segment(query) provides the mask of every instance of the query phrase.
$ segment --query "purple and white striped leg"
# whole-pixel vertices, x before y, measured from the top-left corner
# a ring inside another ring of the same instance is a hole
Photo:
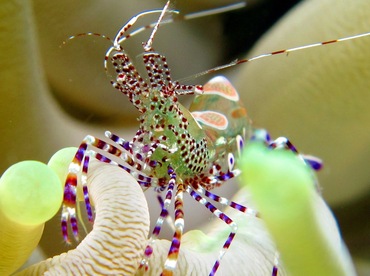
[[[183,199],[183,195],[185,191],[184,183],[180,182],[176,184],[177,188],[174,205],[175,205],[175,219],[174,224],[175,230],[167,257],[165,262],[163,271],[161,275],[166,276],[173,275],[176,268],[179,253],[181,242],[182,235],[184,230],[184,222]],[[169,176],[170,174],[172,179],[176,182],[176,174],[171,167],[169,170]]]
[[[251,139],[252,140],[262,141],[262,142],[266,143],[269,148],[276,149],[285,149],[290,150],[298,155],[302,160],[304,162],[308,165],[314,170],[316,171],[320,170],[323,166],[323,164],[322,160],[314,156],[302,154],[299,153],[295,146],[291,143],[289,139],[285,137],[279,137],[275,140],[271,140],[269,133],[266,130],[262,129],[259,129],[255,130]]]
[[[172,174],[172,170],[171,172],[170,179],[168,183],[167,192],[166,190],[165,200],[163,201],[161,196],[158,193],[158,199],[160,203],[162,209],[160,215],[157,220],[155,225],[151,236],[144,252],[144,256],[141,262],[140,263],[139,270],[142,270],[147,271],[148,269],[148,261],[153,252],[153,245],[155,241],[160,233],[164,220],[167,218],[168,214],[168,208],[172,200],[173,193],[175,185],[176,176]]]
[[[217,217],[223,221],[230,227],[231,231],[221,250],[220,251],[218,258],[213,266],[211,271],[209,275],[211,276],[215,275],[216,272],[220,264],[220,262],[222,258],[230,246],[234,238],[237,231],[237,224],[229,217],[224,213],[217,208],[198,193],[191,187],[187,185],[187,192],[197,201],[204,206]]]
[[[115,165],[125,170],[135,177],[140,185],[147,187],[151,186],[153,179],[140,172],[140,170],[143,166],[142,162],[134,161],[131,154],[127,150],[122,150],[102,140],[89,135],[84,138],[84,139],[80,145],[69,167],[64,190],[64,195],[61,220],[62,233],[65,241],[68,243],[70,242],[68,235],[68,221],[70,222],[74,237],[78,241],[78,228],[76,214],[76,205],[77,183],[78,175],[81,171],[81,181],[87,213],[89,221],[93,221],[93,215],[89,198],[87,184],[87,177],[89,164],[91,157],[95,157],[99,161]],[[107,153],[104,155],[96,151],[97,149]],[[117,157],[117,162],[113,161],[110,157]]]

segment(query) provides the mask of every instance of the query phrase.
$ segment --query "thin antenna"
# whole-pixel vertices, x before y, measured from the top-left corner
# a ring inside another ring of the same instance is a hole
[[[166,13],[170,3],[170,0],[168,0],[161,13],[159,18],[156,23],[150,36],[147,42],[143,44],[144,49],[147,53],[148,52],[152,50],[152,46],[154,38],[155,35],[157,31],[161,21],[162,21],[165,14]]]
[[[175,10],[169,9],[168,8],[170,1],[168,1],[163,9],[158,9],[146,11],[140,13],[131,18],[117,33],[113,41],[110,37],[103,34],[95,33],[91,32],[81,33],[71,36],[60,45],[60,47],[64,45],[69,41],[78,37],[87,36],[94,36],[101,37],[111,42],[112,46],[108,49],[106,53],[104,63],[104,67],[107,74],[108,69],[107,62],[108,58],[112,51],[116,50],[121,51],[122,49],[120,45],[126,40],[148,29],[154,28],[154,29],[148,41],[144,46],[146,51],[150,51],[154,36],[157,30],[160,25],[168,24],[176,21],[189,20],[231,11],[234,10],[240,9],[246,6],[246,2],[241,2],[221,7],[208,10],[200,11],[195,12],[183,15],[179,15],[179,11]],[[136,22],[140,18],[146,15],[154,13],[161,13],[160,17],[157,21],[145,26],[140,27],[134,30],[130,34],[125,34]],[[171,18],[163,20],[165,13],[171,13],[178,14],[178,16]]]
[[[227,12],[243,8],[247,5],[246,4],[245,2],[241,2],[233,4],[232,4],[225,6],[202,11],[195,12],[187,14],[183,16],[183,19],[188,20],[203,17],[218,14]]]
[[[246,2],[239,2],[241,3],[237,3],[226,6],[221,7],[208,10],[200,11],[195,12],[183,15],[176,10],[167,10],[167,12],[172,12],[176,14],[178,15],[174,18],[170,18],[162,20],[159,24],[160,26],[178,21],[186,20],[190,20],[203,17],[217,14],[231,11],[235,10],[240,9],[246,6]],[[144,31],[145,30],[153,28],[157,25],[158,21],[145,26],[143,26],[131,32],[129,35],[125,36],[121,36],[119,41],[117,42],[120,44],[127,39],[132,37]]]
[[[231,62],[227,64],[215,67],[216,68],[209,69],[191,76],[177,80],[180,82],[187,81],[191,79],[200,77],[207,74],[212,73],[229,68],[242,63],[251,62],[260,59],[275,55],[283,54],[287,54],[292,52],[301,50],[305,49],[314,48],[320,46],[324,46],[330,44],[356,39],[364,37],[370,36],[370,31],[365,33],[359,34],[340,38],[338,39],[330,40],[306,45],[290,48],[262,54],[252,57],[248,59],[238,59]]]
[[[241,2],[232,4],[225,6],[202,11],[199,11],[183,15],[182,15],[176,10],[166,10],[166,12],[178,14],[177,17],[163,20],[159,20],[148,25],[139,28],[126,35],[123,34],[141,17],[148,14],[159,13],[164,14],[164,9],[159,9],[147,11],[138,14],[130,19],[118,32],[115,37],[114,41],[109,37],[103,34],[95,33],[91,32],[81,33],[74,35],[70,36],[67,40],[62,42],[63,45],[67,43],[70,40],[83,36],[97,36],[106,39],[112,43],[116,48],[120,44],[127,39],[136,35],[142,32],[147,29],[157,28],[161,25],[172,23],[176,21],[186,20],[190,20],[194,19],[208,16],[227,12],[243,8],[246,6],[246,2]],[[169,0],[164,8],[168,7]]]

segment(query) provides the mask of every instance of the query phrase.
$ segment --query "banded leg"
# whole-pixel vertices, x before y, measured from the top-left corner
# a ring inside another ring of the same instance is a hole
[[[223,247],[219,253],[219,254],[218,258],[213,266],[211,271],[209,275],[211,276],[215,275],[216,272],[220,264],[220,262],[222,258],[231,244],[235,236],[237,229],[237,224],[229,217],[224,213],[217,208],[203,197],[195,191],[192,187],[188,186],[187,187],[187,192],[197,201],[204,206],[217,217],[223,221],[230,227],[231,231],[223,246]]]
[[[181,240],[184,228],[184,221],[183,200],[183,196],[185,188],[183,183],[177,183],[177,189],[175,199],[175,222],[174,220],[175,231],[165,263],[163,271],[161,275],[164,276],[168,276],[173,275],[176,268],[179,253],[181,242]],[[176,174],[173,170],[172,174],[176,180]]]
[[[279,137],[273,141],[269,143],[269,147],[274,148],[272,149],[284,148],[292,151],[296,153],[302,160],[304,162],[313,169],[317,171],[321,169],[323,165],[322,160],[316,157],[308,155],[300,154],[291,142],[285,137]]]
[[[252,209],[230,200],[224,197],[219,196],[204,189],[203,187],[199,186],[196,191],[209,198],[225,206],[228,206],[233,208],[234,209],[244,213],[252,216],[259,217],[259,212],[253,209]],[[278,271],[279,255],[279,254],[276,250],[273,263],[274,263],[272,270],[272,276],[277,276]]]
[[[104,135],[115,143],[119,145],[127,151],[131,153],[132,153],[132,146],[131,146],[129,141],[127,141],[124,139],[115,134],[111,133],[110,131],[106,131]]]
[[[219,196],[207,190],[200,186],[197,186],[196,189],[197,192],[206,197],[225,206],[227,206],[251,216],[259,217],[259,213],[256,210],[252,209],[230,200],[224,197]],[[278,272],[279,254],[276,250],[275,254],[272,271],[272,276],[277,276]]]
[[[126,150],[133,154],[133,143],[143,136],[144,135],[142,131],[140,129],[135,135],[132,142],[126,140],[120,137],[119,136],[108,131],[105,132],[105,136]],[[146,159],[147,159],[154,153],[155,149],[159,146],[160,142],[156,141],[157,142],[154,142],[149,145],[144,146],[142,149],[142,153],[145,154]],[[155,165],[153,164],[148,164],[154,167]],[[138,158],[141,159],[143,158]]]
[[[78,240],[78,230],[76,214],[76,208],[77,180],[78,179],[77,175],[80,171],[81,165],[84,159],[87,147],[86,143],[82,142],[77,151],[68,169],[68,175],[66,179],[64,190],[64,194],[62,211],[61,220],[61,227],[64,240],[68,243],[70,242],[68,235],[68,221],[70,221],[72,230],[76,240]]]
[[[88,168],[90,157],[87,150],[89,146],[99,146],[100,140],[95,138],[87,135],[79,147],[69,167],[69,169],[65,184],[61,223],[62,228],[62,232],[64,239],[67,243],[71,243],[68,236],[68,220],[70,221],[73,234],[76,240],[78,240],[78,227],[76,215],[76,206],[77,184],[78,173],[81,171],[81,164],[82,166],[81,183],[83,188],[84,198],[88,217],[89,221],[92,221],[93,216],[90,202],[88,194],[87,183],[87,178]]]
[[[272,149],[286,149],[291,151],[297,154],[297,155],[305,164],[309,166],[314,170],[320,170],[323,166],[322,162],[319,158],[312,156],[308,155],[300,154],[294,145],[290,141],[290,140],[285,137],[279,137],[275,140],[271,140],[270,136],[266,130],[260,129],[261,130],[256,130],[251,140],[260,140],[266,143],[267,146]],[[272,271],[272,276],[278,276],[279,254],[277,250],[275,253],[273,270]],[[319,192],[319,186],[315,179],[316,188]]]
[[[252,209],[230,200],[226,198],[213,193],[207,190],[200,186],[198,186],[196,190],[197,192],[206,197],[225,206],[228,206],[234,209],[251,216],[259,217],[259,212],[253,209]]]
[[[169,169],[170,178],[167,189],[166,194],[164,202],[161,197],[158,193],[158,199],[160,203],[161,207],[161,211],[160,215],[157,220],[155,225],[151,236],[144,252],[144,256],[141,262],[140,263],[139,270],[143,270],[147,271],[148,269],[148,261],[153,252],[153,245],[155,241],[160,233],[164,220],[167,218],[168,214],[168,208],[170,204],[172,201],[173,192],[175,185],[176,175],[174,174],[172,168],[170,171]]]
[[[140,169],[144,168],[144,170],[147,165],[152,168],[153,168],[157,165],[157,161],[153,160],[149,160],[149,157],[153,154],[155,150],[158,146],[158,143],[151,143],[153,144],[143,146],[140,153],[136,152],[134,155],[133,148],[133,142],[127,141],[124,139],[115,134],[111,133],[110,131],[106,131],[105,136],[117,144],[130,153],[133,159],[136,162],[141,165]],[[138,131],[135,137],[139,137],[142,131]]]
[[[123,151],[112,145],[104,141],[89,135],[88,134],[80,145],[69,167],[64,190],[64,195],[61,220],[62,233],[65,241],[69,243],[70,241],[68,237],[68,221],[70,222],[74,237],[78,241],[78,228],[76,214],[76,205],[77,183],[78,175],[81,171],[81,181],[86,208],[89,221],[93,221],[93,216],[88,193],[87,182],[88,167],[91,157],[95,157],[99,161],[115,165],[125,170],[135,177],[140,185],[147,187],[150,187],[153,181],[156,181],[137,170],[142,166],[133,161],[129,152]],[[115,156],[122,161],[122,164],[112,160],[108,156]],[[103,155],[95,150],[93,149],[98,149],[107,153],[108,157]]]
[[[208,172],[202,175],[201,176],[199,180],[191,181],[188,184],[192,186],[193,188],[197,189],[197,187],[201,184],[209,190],[220,186],[225,182],[233,178],[237,177],[241,173],[239,169],[234,168],[235,162],[234,156],[232,153],[228,153],[228,170],[226,171],[222,171],[222,166],[215,162]]]
[[[271,148],[274,149],[281,149],[281,148],[290,150],[298,155],[302,160],[304,162],[308,165],[314,170],[317,171],[321,169],[323,165],[323,164],[322,160],[314,156],[302,154],[300,154],[293,144],[292,144],[288,138],[284,137],[279,137],[276,139],[272,141],[267,131],[263,129],[256,129],[251,139],[252,140],[256,140],[264,142]]]

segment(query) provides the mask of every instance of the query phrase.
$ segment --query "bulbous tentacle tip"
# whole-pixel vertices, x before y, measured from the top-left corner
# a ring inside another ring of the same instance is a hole
[[[0,209],[9,219],[21,225],[36,225],[41,224],[53,217],[60,207],[62,200],[62,190],[60,182],[55,172],[46,165],[40,162],[39,161],[23,161],[15,164],[7,169],[2,176],[0,180],[0,192],[1,196]]]
[[[254,201],[268,229],[276,243],[285,266],[290,273],[300,275],[356,275],[350,257],[347,253],[339,232],[335,218],[317,191],[313,174],[313,169],[311,165],[303,162],[300,155],[291,151],[282,149],[271,149],[262,142],[251,142],[245,146],[241,162],[243,185],[249,187]],[[300,249],[304,243],[304,250]],[[296,254],[299,250],[300,254]]]
[[[8,250],[1,250],[0,255],[0,275],[7,275],[15,271],[30,255],[37,245],[41,237],[45,222],[53,217],[60,208],[63,193],[60,182],[55,172],[46,165],[40,162],[31,160],[19,162],[13,165],[6,170],[0,179],[0,248]]]
[[[63,254],[46,260],[30,267],[18,274],[21,275],[39,275],[47,272],[51,274],[96,274],[105,275],[109,274],[126,275],[133,275],[138,267],[147,241],[147,237],[149,230],[149,217],[148,210],[143,191],[134,179],[117,167],[92,161],[87,182],[91,198],[95,203],[95,210],[96,214],[93,229],[87,236],[82,239],[78,247]],[[97,264],[94,268],[94,273],[91,269],[92,262]],[[112,263],[112,255],[116,256]],[[72,225],[71,223],[73,233],[73,222]],[[99,248],[98,252],[95,248]]]

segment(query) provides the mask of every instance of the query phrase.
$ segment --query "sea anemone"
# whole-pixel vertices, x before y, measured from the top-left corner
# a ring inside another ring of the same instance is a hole
[[[308,149],[325,159],[326,169],[318,178],[323,178],[324,195],[334,203],[341,203],[356,199],[358,195],[367,190],[368,171],[362,167],[368,165],[367,144],[368,111],[366,93],[369,86],[368,49],[369,38],[337,45],[317,51],[302,51],[302,55],[308,56],[307,62],[301,57],[295,59],[304,73],[312,65],[318,66],[322,62],[330,66],[310,69],[313,74],[298,74],[297,67],[288,62],[296,53],[275,64],[269,59],[246,66],[237,79],[240,87],[239,91],[246,102],[251,116],[256,124],[268,128],[275,135],[288,135],[304,149]],[[96,108],[104,127],[97,127],[73,120],[60,108],[52,94],[46,80],[58,91],[57,98],[68,106],[70,99],[66,91],[72,91],[76,81],[88,75],[86,68],[94,68],[105,77],[99,63],[93,65],[93,58],[88,57],[83,64],[84,68],[68,79],[60,72],[70,72],[71,63],[62,61],[66,58],[58,47],[69,35],[79,32],[70,30],[64,34],[63,18],[73,26],[81,23],[79,13],[96,20],[98,10],[104,10],[108,4],[81,0],[77,6],[67,1],[56,4],[39,0],[34,2],[34,11],[30,1],[3,1],[0,6],[2,32],[0,32],[0,84],[3,104],[0,123],[3,151],[1,169],[5,170],[10,164],[26,159],[37,159],[45,161],[56,149],[69,145],[76,145],[87,132],[94,134],[104,129],[120,128],[110,115],[119,113],[120,108],[102,104],[110,92],[101,92],[109,89],[96,85],[93,75],[86,80],[95,86],[83,96],[82,91],[86,86],[80,84],[73,94],[82,96],[81,110],[87,110],[81,118]],[[341,4],[331,0],[319,1],[307,1],[281,26],[292,26],[299,29],[294,31],[283,28],[277,37],[298,36],[305,28],[292,18],[304,19],[312,26],[318,22],[325,22],[325,26],[315,27],[305,41],[297,44],[308,43],[366,31],[369,10],[367,1]],[[195,32],[184,30],[192,37],[197,37],[195,49],[202,57],[205,50],[210,54],[210,60],[221,53],[212,46],[212,41],[204,42],[201,36],[192,36]],[[342,195],[336,200],[337,188],[329,192],[330,183],[341,183]],[[193,60],[185,60],[191,64],[183,66],[184,59],[179,58],[179,67],[188,68],[198,64],[194,53]],[[103,100],[90,101],[89,93],[93,90],[102,94]],[[73,51],[72,61],[85,55],[87,50]],[[297,45],[287,44],[280,47],[268,42],[268,51]],[[110,2],[115,8],[113,14],[122,19],[122,10],[114,6],[123,4]],[[48,224],[55,233],[59,226],[55,221]],[[190,244],[194,244],[199,236],[190,234]],[[332,33],[312,39],[312,35],[319,35],[325,30]],[[55,237],[41,245],[53,243],[58,248]],[[309,100],[310,104],[296,102],[300,98]],[[106,16],[107,25],[114,26],[109,20],[118,20]],[[323,107],[328,107],[331,113],[322,114],[317,111],[328,111]],[[293,97],[296,91],[302,92],[302,97]],[[280,94],[271,92],[275,89],[286,91]],[[340,65],[334,66],[332,60],[340,60]],[[321,91],[327,91],[326,98],[321,98]],[[326,208],[319,204],[315,210],[322,210]],[[66,19],[62,9],[71,16]],[[278,113],[280,117],[278,122],[274,119]],[[267,74],[269,67],[274,74]],[[90,31],[90,27],[78,31]],[[95,59],[101,60],[98,55],[94,54]],[[327,80],[326,76],[336,76]],[[249,194],[243,190],[244,197]],[[311,61],[314,57],[320,61]],[[321,15],[323,20],[316,20]],[[346,25],[345,32],[340,32]],[[339,152],[342,158],[337,158]]]

